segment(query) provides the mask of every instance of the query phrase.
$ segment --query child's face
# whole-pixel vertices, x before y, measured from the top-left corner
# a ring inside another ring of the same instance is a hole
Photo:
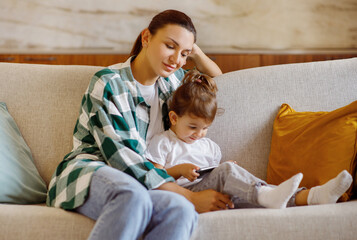
[[[185,114],[181,117],[176,114],[175,112],[171,111],[169,115],[170,116],[171,126],[171,130],[176,134],[179,139],[189,144],[193,143],[193,142],[206,136],[208,128],[211,124],[211,122],[208,123],[205,118],[200,118],[190,114]]]

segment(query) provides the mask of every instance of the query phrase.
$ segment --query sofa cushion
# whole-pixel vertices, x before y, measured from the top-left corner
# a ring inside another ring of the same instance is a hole
[[[296,207],[287,208],[282,210],[274,209],[248,209],[226,210],[200,214],[198,225],[190,240],[213,239],[217,240],[238,239],[254,239],[275,240],[308,239],[318,240],[335,239],[356,239],[356,226],[355,228],[357,209],[357,201],[344,202],[344,203],[320,205]]]
[[[218,87],[217,98],[219,107],[225,109],[224,115],[217,117],[206,135],[220,146],[222,153],[222,161],[233,160],[259,178],[266,179],[268,161],[270,151],[274,120],[282,103],[288,103],[298,111],[331,111],[346,105],[356,100],[357,77],[357,58],[351,59],[279,65],[247,69],[226,73],[215,78]]]
[[[356,165],[357,118],[357,101],[346,106],[330,112],[296,112],[288,104],[283,104],[274,122],[270,156],[267,173],[267,182],[273,184],[278,184],[299,172],[305,175],[300,185],[309,188],[320,185],[337,176],[339,172],[345,169],[354,176]],[[352,186],[347,193],[344,200],[351,196]]]
[[[41,176],[48,185],[53,174],[57,166],[63,159],[73,148],[73,132],[78,115],[81,101],[91,78],[102,67],[88,66],[59,65],[22,64],[12,63],[0,63],[0,89],[6,89],[6,91],[0,91],[0,101],[5,102],[9,111],[16,122],[23,136],[31,150],[35,164]]]
[[[7,203],[19,203],[23,204],[30,203],[37,203],[44,202],[46,198],[46,194],[47,190],[44,182],[40,176],[34,164],[30,150],[23,138],[14,120],[7,110],[5,103],[0,102],[0,166],[1,164],[0,173],[0,202]]]
[[[43,204],[29,205],[0,204],[0,239],[13,240],[25,239],[28,240],[32,239],[35,240],[43,239],[52,240],[83,240],[87,239],[95,223],[95,221],[78,213],[57,208],[47,207]]]

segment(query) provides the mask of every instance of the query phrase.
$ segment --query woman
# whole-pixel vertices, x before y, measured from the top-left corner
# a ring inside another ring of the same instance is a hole
[[[163,130],[161,107],[179,85],[185,72],[181,69],[189,55],[194,61],[198,70],[212,77],[222,74],[220,68],[206,56],[195,43],[196,39],[196,32],[190,18],[183,13],[173,10],[167,10],[155,16],[148,27],[141,32],[133,48],[131,56],[126,62],[103,69],[94,75],[83,98],[79,116],[74,131],[74,148],[58,166],[49,185],[47,205],[76,211],[97,221],[89,239],[136,239],[143,235],[148,239],[189,239],[197,220],[197,214],[194,210],[202,212],[227,208],[232,205],[229,196],[210,190],[194,193],[175,184],[173,178],[164,170],[156,168],[143,157],[147,141],[155,134]]]

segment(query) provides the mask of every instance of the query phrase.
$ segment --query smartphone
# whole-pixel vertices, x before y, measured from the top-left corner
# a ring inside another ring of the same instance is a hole
[[[207,167],[205,168],[200,168],[199,170],[195,171],[201,175],[199,176],[198,177],[198,178],[202,178],[205,174],[209,173],[214,169],[217,167]]]

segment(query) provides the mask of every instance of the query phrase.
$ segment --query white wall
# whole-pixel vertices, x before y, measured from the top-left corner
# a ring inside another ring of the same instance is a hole
[[[297,49],[301,50],[322,49],[357,49],[357,0],[73,0],[0,0],[0,50],[4,52],[12,50],[32,50],[47,51],[79,49],[85,51],[115,51],[119,53],[129,53],[132,43],[142,29],[146,27],[153,16],[160,11],[171,8],[183,11],[192,18],[198,32],[198,43],[207,53],[236,52],[242,50],[286,50]]]

